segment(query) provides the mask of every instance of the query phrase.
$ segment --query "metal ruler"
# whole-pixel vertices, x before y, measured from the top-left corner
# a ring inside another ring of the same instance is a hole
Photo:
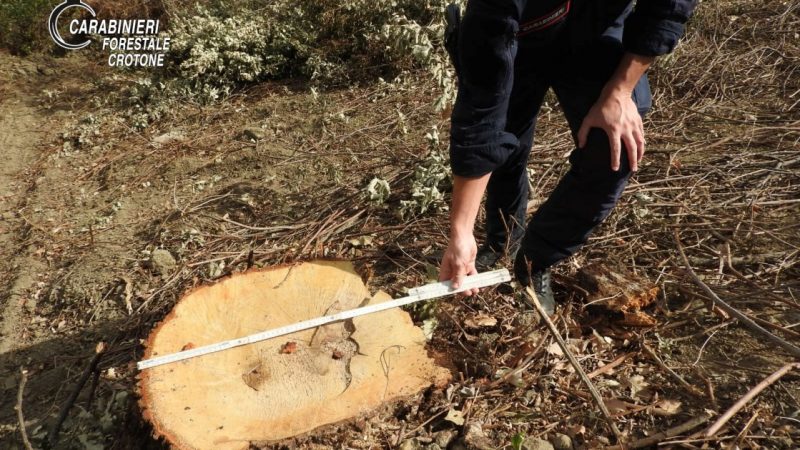
[[[266,331],[235,339],[207,345],[167,355],[160,356],[138,362],[136,367],[140,370],[184,360],[249,344],[348,319],[422,301],[458,293],[475,288],[487,287],[512,280],[507,269],[501,269],[465,277],[459,289],[452,289],[450,281],[433,283],[410,289],[408,296],[385,302],[361,307],[331,315],[318,317]]]

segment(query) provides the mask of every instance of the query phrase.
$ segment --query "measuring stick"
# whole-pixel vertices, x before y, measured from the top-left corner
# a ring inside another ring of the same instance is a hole
[[[140,370],[179,361],[265,340],[284,335],[356,317],[439,297],[458,293],[475,288],[487,287],[512,280],[507,269],[501,269],[465,277],[459,289],[452,289],[450,281],[437,282],[410,289],[409,296],[385,302],[344,311],[336,314],[315,318],[235,339],[207,345],[167,355],[156,357],[138,362],[136,367]]]

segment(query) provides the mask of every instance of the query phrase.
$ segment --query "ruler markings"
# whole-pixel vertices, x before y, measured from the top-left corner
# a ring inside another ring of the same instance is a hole
[[[450,281],[433,283],[410,289],[409,296],[385,302],[344,311],[331,315],[319,317],[234,339],[144,360],[138,362],[136,367],[140,370],[180,361],[245,345],[328,324],[333,322],[337,322],[402,306],[421,301],[458,293],[475,288],[487,287],[511,280],[509,272],[506,268],[465,277],[459,289],[452,289]]]

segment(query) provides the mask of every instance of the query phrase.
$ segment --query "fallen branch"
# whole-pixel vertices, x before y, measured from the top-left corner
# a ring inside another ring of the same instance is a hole
[[[674,232],[674,239],[677,247],[686,267],[688,273],[695,283],[714,301],[715,305],[719,307],[737,319],[747,328],[751,331],[765,338],[772,343],[779,346],[796,358],[800,358],[800,348],[784,340],[763,328],[739,310],[731,306],[719,298],[697,275],[694,271],[685,253],[676,229]]]
[[[96,346],[95,353],[90,363],[86,368],[79,379],[77,384],[64,404],[61,409],[58,417],[52,428],[49,430],[47,441],[49,445],[54,447],[57,443],[61,427],[67,416],[69,411],[77,399],[89,377],[96,369],[106,349],[105,344],[101,342]]]
[[[698,388],[688,382],[672,369],[667,366],[650,347],[645,344],[644,343],[643,348],[648,355],[664,370],[676,380],[694,396],[706,398],[707,396]]]
[[[22,366],[20,369],[21,377],[17,397],[17,403],[15,408],[17,412],[17,416],[24,446],[28,450],[33,450],[32,446],[29,440],[25,426],[25,422],[22,405],[23,405],[24,388],[27,381],[27,372]]]
[[[713,415],[707,411],[701,415],[686,422],[664,431],[642,439],[629,443],[624,447],[619,445],[610,447],[606,447],[606,450],[618,450],[642,448],[653,446],[665,440],[678,436],[691,430],[707,422]]]
[[[629,352],[618,357],[612,361],[605,365],[596,369],[588,374],[587,373],[587,378],[591,379],[599,375],[604,374],[610,371],[614,368],[618,366],[628,359],[630,356],[634,355],[634,352]]]
[[[408,437],[414,435],[415,433],[423,428],[434,420],[440,417],[450,410],[446,408],[444,410],[434,414],[415,428],[414,429],[400,434],[397,440],[398,444],[404,440]]]
[[[745,439],[751,427],[760,414],[762,409],[757,409],[746,423],[735,439],[733,445],[737,445]]]
[[[746,266],[763,263],[770,261],[781,260],[792,254],[790,252],[769,252],[769,253],[750,255],[741,257],[725,257],[726,265],[731,268],[733,265],[740,266]],[[705,267],[716,267],[719,263],[719,259],[712,257],[702,258],[704,257],[690,257],[690,261],[696,266]]]
[[[526,287],[525,291],[534,307],[547,326],[547,327],[583,382],[587,387],[605,419],[609,427],[614,434],[618,443],[622,444],[624,442],[622,434],[616,425],[602,398],[591,381],[585,373],[577,360],[570,350],[554,325],[541,305],[535,293],[531,287]]]
[[[728,269],[735,277],[744,282],[750,285],[776,300],[788,306],[792,307],[796,309],[800,309],[800,304],[794,301],[791,301],[780,296],[771,291],[764,288],[760,285],[754,281],[744,276],[742,273],[735,269],[731,263],[730,258],[726,258],[727,264]]]
[[[751,389],[733,405],[713,424],[703,433],[704,437],[708,438],[713,436],[740,410],[751,400],[766,388],[775,382],[792,369],[796,369],[800,368],[800,363],[791,363],[785,365],[762,381]]]
[[[792,336],[796,338],[800,338],[800,333],[797,332],[785,327],[780,326],[766,320],[757,317],[753,317],[753,320],[757,323],[766,327],[766,328],[770,328]]]
[[[515,367],[507,372],[500,378],[494,381],[490,385],[490,387],[495,387],[505,382],[515,375],[520,373],[526,370],[534,359],[543,351],[546,338],[546,334],[538,343],[536,346],[527,349],[524,354],[518,357],[518,361],[513,364]],[[524,351],[526,346],[529,347],[529,343],[522,346]]]

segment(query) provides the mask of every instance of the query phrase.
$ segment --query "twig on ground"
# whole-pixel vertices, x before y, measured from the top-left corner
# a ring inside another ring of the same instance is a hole
[[[20,431],[24,445],[27,450],[32,450],[32,446],[27,435],[23,410],[23,401],[25,385],[27,381],[27,370],[21,366],[20,371],[21,376],[18,391],[16,408]]]
[[[792,330],[786,327],[780,326],[768,321],[757,317],[751,318],[757,323],[766,327],[766,328],[770,328],[792,336],[796,338],[800,338],[800,333]]]
[[[69,411],[74,404],[83,388],[90,376],[96,369],[106,349],[105,344],[101,342],[97,345],[95,353],[90,363],[86,368],[79,379],[75,387],[61,409],[58,417],[56,421],[48,434],[47,442],[54,447],[57,443],[62,424],[65,421]]]
[[[593,399],[599,408],[609,427],[614,434],[618,443],[622,444],[624,439],[622,434],[616,425],[602,398],[591,381],[585,373],[577,360],[570,350],[554,325],[541,305],[535,293],[531,287],[526,287],[525,291],[534,307],[547,326],[547,327],[583,382],[589,390]]]
[[[791,363],[785,365],[763,380],[758,384],[752,388],[741,398],[733,405],[708,428],[703,432],[703,436],[707,438],[712,437],[740,410],[751,400],[766,388],[775,382],[792,369],[796,369],[800,368],[800,363]]]
[[[704,381],[705,385],[705,390],[706,396],[711,403],[714,408],[717,408],[717,403],[716,398],[714,392],[714,387],[712,382],[710,378],[704,373],[703,369],[697,366],[692,367],[692,368],[696,375]]]
[[[546,339],[546,335],[533,347],[528,349],[525,355],[520,355],[521,361],[516,364],[514,368],[510,370],[504,375],[490,384],[490,387],[495,387],[506,382],[515,375],[527,370],[531,363],[544,349],[544,343]]]
[[[728,449],[733,450],[738,447],[739,443],[744,440],[752,425],[761,413],[761,409],[757,409],[753,414],[739,433],[733,443],[728,446]]]
[[[434,414],[419,425],[415,428],[409,431],[401,433],[398,438],[398,443],[403,442],[403,440],[410,436],[415,434],[415,433],[423,428],[434,420],[440,417],[449,411],[447,408],[443,410]]]
[[[672,369],[668,367],[654,351],[650,347],[643,343],[643,350],[665,371],[670,375],[692,394],[697,397],[701,397],[705,398],[707,396],[700,389],[686,381],[686,380]]]
[[[599,375],[604,374],[614,368],[618,366],[628,359],[628,358],[636,353],[633,352],[629,352],[618,357],[609,363],[603,366],[596,369],[588,374],[587,373],[587,378],[591,379]]]
[[[686,267],[688,273],[692,279],[707,295],[713,299],[714,303],[732,316],[738,319],[749,330],[762,336],[771,342],[781,347],[795,357],[800,359],[800,348],[771,333],[756,323],[736,308],[734,308],[719,298],[697,275],[694,271],[685,253],[678,234],[678,230],[673,230],[675,243]]]
[[[649,447],[655,445],[664,440],[678,436],[691,430],[707,422],[713,415],[707,411],[700,415],[684,423],[664,431],[657,433],[645,438],[629,443],[624,447],[619,445],[610,447],[606,447],[606,450],[621,450],[624,448],[628,448],[632,449]]]
[[[760,285],[752,280],[746,277],[740,272],[733,267],[729,258],[725,260],[727,260],[727,265],[728,269],[735,277],[744,282],[759,290],[773,299],[796,309],[800,309],[800,304],[794,301],[791,301],[768,290],[764,288]]]

